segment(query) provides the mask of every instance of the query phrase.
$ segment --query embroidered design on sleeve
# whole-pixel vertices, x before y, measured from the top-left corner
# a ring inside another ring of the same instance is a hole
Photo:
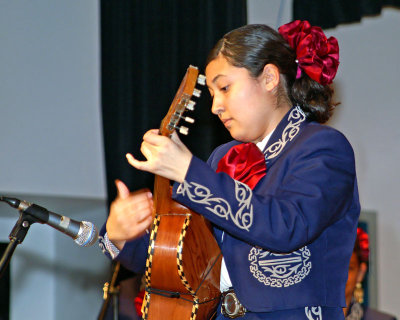
[[[310,260],[311,254],[310,250],[306,246],[292,253],[284,254],[278,254],[274,253],[254,247],[249,251],[250,270],[254,277],[260,282],[267,286],[274,287],[288,287],[297,283],[300,283],[310,272],[312,265]]]
[[[234,179],[235,185],[235,197],[237,202],[234,207],[238,207],[237,211],[233,213],[232,208],[228,201],[219,197],[215,197],[207,187],[194,182],[190,182],[185,181],[178,186],[177,193],[188,197],[191,201],[205,206],[205,208],[217,216],[227,220],[231,219],[235,225],[241,229],[248,231],[252,225],[253,221],[253,205],[251,204],[252,194],[252,190],[245,184]]]
[[[113,260],[120,252],[120,250],[109,240],[107,232],[106,234],[105,232],[104,237],[100,236],[99,237],[99,245],[101,249],[104,254],[108,253],[111,257]]]
[[[269,146],[264,152],[265,157],[266,161],[270,160],[278,156],[284,148],[288,142],[292,140],[299,132],[301,123],[306,120],[306,116],[299,106],[296,106],[290,113],[288,117],[288,122],[289,122],[283,131],[280,139],[274,143]]]
[[[103,253],[104,254],[108,253],[107,252],[106,247],[105,249],[104,239],[100,234],[99,236],[99,246]]]
[[[319,305],[318,307],[305,307],[305,313],[307,317],[308,320],[323,320],[322,317],[322,309]]]

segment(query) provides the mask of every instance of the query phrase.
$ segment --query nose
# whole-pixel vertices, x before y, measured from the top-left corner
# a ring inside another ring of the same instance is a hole
[[[212,106],[211,111],[213,114],[217,115],[221,114],[224,110],[223,104],[221,99],[216,95],[213,98]]]

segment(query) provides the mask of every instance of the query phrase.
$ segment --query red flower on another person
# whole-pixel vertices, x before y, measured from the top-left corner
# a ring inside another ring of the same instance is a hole
[[[360,254],[359,254],[361,262],[366,262],[366,264],[369,260],[369,251],[370,253],[369,246],[369,237],[367,233],[362,229],[361,228],[357,228],[357,236],[356,240],[358,244],[360,250]]]
[[[138,294],[134,300],[134,303],[137,314],[141,317],[142,316],[142,312],[141,310],[144,298],[145,290],[140,290]]]

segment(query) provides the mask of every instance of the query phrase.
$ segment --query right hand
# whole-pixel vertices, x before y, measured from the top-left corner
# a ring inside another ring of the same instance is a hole
[[[126,156],[129,163],[138,170],[146,171],[166,178],[181,183],[184,181],[186,175],[192,158],[192,154],[189,149],[185,146],[179,138],[178,134],[174,131],[170,137],[160,135],[158,129],[153,129],[146,132],[143,139],[140,150],[145,157],[147,161],[140,161],[136,159],[129,153]]]
[[[110,213],[106,223],[106,228],[108,237],[113,244],[120,250],[121,250],[127,241],[132,240],[142,235],[152,222],[153,202],[151,192],[146,189],[142,189],[135,192],[130,192],[126,185],[121,180],[116,180],[115,182],[118,192],[116,199],[112,203],[110,207]]]

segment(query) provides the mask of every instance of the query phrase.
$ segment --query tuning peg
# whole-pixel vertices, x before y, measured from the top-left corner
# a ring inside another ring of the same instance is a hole
[[[204,86],[206,85],[206,77],[204,75],[200,74],[199,75],[197,79],[197,83]]]
[[[197,89],[194,89],[193,91],[193,95],[197,97],[198,98],[199,98],[201,94],[201,90]]]
[[[182,126],[178,127],[180,126],[174,126],[175,129],[178,130],[181,134],[186,135],[188,134],[189,130],[187,127]]]
[[[191,111],[194,111],[194,107],[196,103],[194,101],[190,100],[189,100],[186,106],[186,110],[187,109]]]
[[[189,117],[182,117],[186,122],[190,123],[194,123],[195,121],[193,118]]]
[[[183,116],[180,114],[176,112],[175,115],[176,116],[185,121],[189,123],[193,123],[196,121],[193,118],[185,116]]]

